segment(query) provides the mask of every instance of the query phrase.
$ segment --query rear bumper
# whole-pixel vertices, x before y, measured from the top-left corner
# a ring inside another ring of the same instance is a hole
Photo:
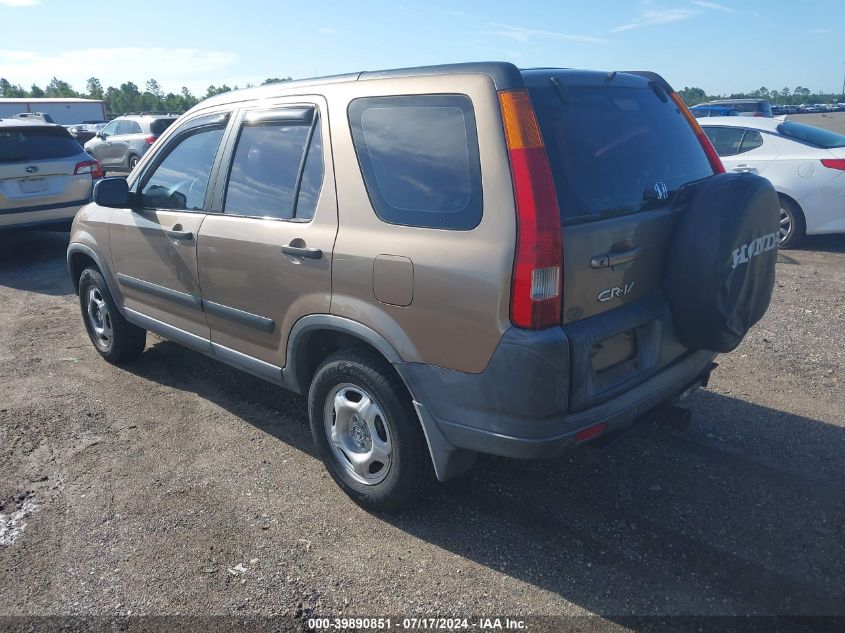
[[[485,371],[479,374],[466,374],[420,364],[399,364],[397,368],[411,390],[432,454],[438,478],[445,481],[468,467],[478,452],[520,459],[540,459],[558,456],[575,444],[575,436],[580,430],[598,423],[605,423],[605,433],[626,428],[645,413],[707,380],[716,353],[702,351],[689,353],[643,382],[590,408],[569,413],[566,393],[569,377],[568,343],[562,329],[539,332],[508,331]]]
[[[56,225],[63,224],[69,226],[79,209],[90,202],[90,198],[74,201],[26,207],[19,207],[8,209],[0,209],[0,230],[9,229],[34,227],[42,225]]]

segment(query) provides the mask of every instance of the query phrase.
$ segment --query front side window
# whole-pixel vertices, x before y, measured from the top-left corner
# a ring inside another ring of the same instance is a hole
[[[120,121],[115,120],[106,125],[103,129],[101,133],[104,135],[112,135],[116,134]]]
[[[282,120],[245,124],[239,136],[227,184],[224,213],[287,220],[292,218],[309,219],[313,216],[323,177],[323,158],[319,119],[315,117],[311,122],[294,122]]]
[[[194,128],[172,140],[164,149],[166,156],[155,168],[141,190],[142,206],[150,208],[196,210],[202,210],[205,199],[212,167],[223,133],[225,126],[218,124]]]
[[[732,156],[739,153],[743,137],[745,132],[742,128],[724,127],[704,127],[705,132],[720,157]]]
[[[458,230],[471,230],[479,224],[482,216],[482,198],[479,155],[475,117],[471,100],[466,95],[419,95],[409,96],[360,98],[351,103],[348,111],[355,148],[368,193],[378,218],[390,223],[409,226]]]

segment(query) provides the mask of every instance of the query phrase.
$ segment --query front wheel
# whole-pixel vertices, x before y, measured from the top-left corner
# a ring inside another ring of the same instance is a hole
[[[319,367],[309,388],[308,409],[312,433],[319,455],[336,483],[357,503],[371,510],[389,510],[401,507],[420,494],[431,480],[433,471],[422,429],[404,387],[388,365],[379,356],[363,350],[345,350],[329,356]]]
[[[119,311],[101,273],[93,268],[86,268],[81,274],[79,284],[79,298],[83,320],[90,339],[98,353],[107,361],[113,363],[127,362],[138,357],[144,350],[146,338],[146,331],[128,322]]]

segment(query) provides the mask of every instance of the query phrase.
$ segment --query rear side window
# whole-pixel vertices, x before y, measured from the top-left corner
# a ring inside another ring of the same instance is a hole
[[[315,119],[313,123],[293,125],[282,122],[273,122],[254,125],[245,125],[241,130],[230,172],[224,206],[224,213],[286,220],[291,218],[308,219],[313,217],[323,177],[323,159],[319,119]]]
[[[762,135],[757,130],[746,130],[741,145],[739,153],[743,153],[757,148],[763,145]]]
[[[712,175],[713,171],[701,146],[687,121],[671,100],[664,101],[650,87],[592,86],[569,86],[559,91],[550,81],[548,85],[528,88],[537,115],[555,182],[562,222],[580,222],[633,213],[664,203],[659,192],[668,192],[668,200],[683,185]]]
[[[475,118],[471,100],[466,95],[415,95],[406,96],[362,98],[352,101],[348,110],[353,139],[368,194],[378,217],[387,223],[427,228],[470,230],[478,225],[482,216],[482,200],[479,153]]]
[[[70,136],[69,132],[63,127],[33,127],[0,128],[0,162],[32,161],[65,158],[81,154],[81,148],[78,142]]]

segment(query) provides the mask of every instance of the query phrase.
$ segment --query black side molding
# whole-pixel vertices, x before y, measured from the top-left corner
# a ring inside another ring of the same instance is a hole
[[[275,329],[275,323],[272,319],[217,303],[204,300],[201,305],[206,313],[221,318],[268,333],[272,333]]]
[[[146,281],[121,273],[117,273],[116,277],[120,284],[125,286],[172,302],[190,308],[202,310],[202,302],[200,298],[190,294],[175,290]]]

